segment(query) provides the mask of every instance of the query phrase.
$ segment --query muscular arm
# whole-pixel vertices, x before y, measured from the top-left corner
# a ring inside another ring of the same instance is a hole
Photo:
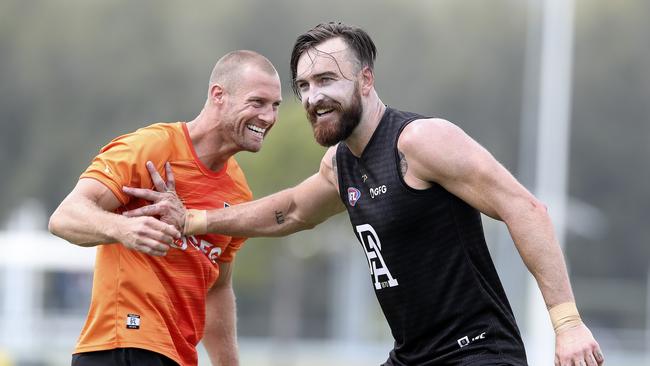
[[[222,366],[235,366],[239,364],[238,357],[238,351],[236,327],[236,310],[235,297],[232,286],[232,263],[219,262],[220,276],[208,293],[206,303],[206,317],[205,330],[203,342],[212,364]]]
[[[176,229],[153,218],[143,218],[133,219],[112,213],[121,204],[115,195],[103,184],[93,179],[84,178],[79,181],[73,190],[62,202],[50,218],[49,225],[50,232],[77,245],[87,247],[108,243],[120,242],[131,248],[154,255],[164,255],[174,236],[180,235]]]
[[[49,225],[50,232],[76,245],[88,247],[117,241],[118,229],[125,218],[111,212],[121,205],[117,197],[106,187],[95,179],[80,179],[74,189],[61,203],[50,218]]]
[[[564,259],[545,206],[529,192],[499,163],[482,147],[454,125],[444,120],[433,119],[415,121],[405,128],[398,142],[398,149],[402,154],[401,170],[407,183],[416,188],[425,188],[436,182],[455,195],[485,214],[502,221],[507,225],[516,247],[528,269],[535,278],[548,308],[565,303],[573,303],[574,299]],[[581,324],[561,332],[556,329],[556,358],[564,365],[567,360],[587,360],[589,365],[601,364],[603,359],[598,345],[588,329]]]
[[[406,180],[416,186],[429,182],[436,182],[455,195],[490,217],[501,220],[507,225],[517,248],[524,262],[537,281],[548,307],[565,302],[573,302],[573,297],[563,256],[555,236],[551,222],[545,206],[529,192],[500,164],[482,147],[454,125],[444,120],[422,120],[414,122],[404,130],[397,147],[404,155],[405,162],[408,164]]]
[[[223,234],[238,237],[283,236],[299,231],[312,228],[329,217],[346,209],[339,197],[335,172],[332,167],[332,161],[336,148],[330,148],[326,153],[321,162],[319,171],[296,186],[248,203],[232,206],[225,210],[221,209],[207,211],[207,232]],[[181,202],[171,202],[161,195],[161,192],[125,187],[124,191],[133,196],[156,202],[155,204],[124,213],[129,216],[152,215],[166,215]],[[154,170],[149,170],[157,187],[164,186],[159,174]],[[174,219],[167,221],[179,228],[183,227],[185,217],[178,216]]]

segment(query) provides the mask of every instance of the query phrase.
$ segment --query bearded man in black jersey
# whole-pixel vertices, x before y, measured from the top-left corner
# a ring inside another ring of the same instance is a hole
[[[155,202],[150,206],[132,211],[128,215],[163,215],[187,235],[214,232],[237,237],[280,236],[312,228],[334,214],[347,209],[354,231],[366,254],[371,271],[371,281],[395,339],[395,345],[384,365],[527,365],[524,347],[511,309],[487,249],[481,225],[480,212],[506,223],[522,259],[536,279],[550,313],[556,336],[555,365],[602,365],[604,361],[599,345],[579,317],[563,257],[545,206],[530,193],[483,148],[455,125],[445,120],[397,110],[384,105],[375,91],[373,66],[376,50],[371,38],[359,28],[338,23],[319,24],[298,38],[292,51],[291,68],[295,91],[305,107],[317,141],[329,148],[321,162],[319,172],[294,187],[255,201],[221,210],[185,210],[156,171],[151,171],[158,191],[125,188],[127,193]]]

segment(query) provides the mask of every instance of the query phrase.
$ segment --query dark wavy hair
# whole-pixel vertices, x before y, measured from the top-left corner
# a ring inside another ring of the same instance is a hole
[[[292,51],[290,63],[292,79],[292,87],[295,95],[300,99],[300,92],[295,84],[295,80],[297,75],[297,67],[298,61],[302,54],[309,49],[327,40],[334,38],[341,37],[353,51],[361,67],[368,67],[373,71],[377,51],[374,43],[370,37],[363,29],[338,22],[320,23],[305,33],[297,37]]]

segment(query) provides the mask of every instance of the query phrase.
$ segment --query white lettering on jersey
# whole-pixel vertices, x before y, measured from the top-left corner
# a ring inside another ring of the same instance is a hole
[[[467,336],[465,336],[457,340],[457,342],[460,348],[467,346],[472,343],[477,341],[486,339],[486,333],[488,332],[483,332],[479,334],[471,338],[471,339]]]
[[[391,274],[381,254],[381,243],[376,232],[372,226],[368,224],[364,224],[362,225],[357,225],[355,228],[359,235],[359,239],[363,247],[367,257],[371,275],[373,276],[375,289],[378,290],[388,287],[393,287],[398,286],[398,281]],[[380,276],[384,276],[388,279],[384,281],[380,281]]]
[[[386,185],[381,185],[381,186],[374,188],[370,188],[369,190],[370,194],[373,199],[377,196],[378,196],[387,192],[387,188]]]
[[[223,250],[219,247],[214,245],[204,240],[200,240],[194,236],[182,236],[182,238],[175,241],[171,246],[175,248],[179,249],[183,251],[187,250],[188,246],[190,245],[197,250],[203,253],[215,264],[217,263],[217,259],[221,254]]]

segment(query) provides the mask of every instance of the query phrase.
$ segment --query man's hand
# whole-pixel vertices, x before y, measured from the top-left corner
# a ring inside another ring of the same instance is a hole
[[[172,226],[150,217],[136,217],[126,219],[115,235],[116,239],[126,247],[126,248],[154,256],[165,256],[174,240],[180,238],[180,232]]]
[[[555,366],[599,366],[604,364],[604,358],[600,347],[594,338],[590,330],[582,323],[574,327],[558,330],[556,336]]]
[[[158,216],[162,222],[172,225],[178,230],[182,232],[184,225],[187,211],[175,190],[175,180],[169,163],[165,164],[167,179],[166,184],[150,160],[146,164],[156,190],[127,187],[123,187],[123,191],[131,196],[143,199],[152,202],[152,204],[128,211],[123,212],[123,215],[130,217],[145,216]]]
[[[103,184],[96,180],[83,177],[51,216],[48,228],[54,234],[84,248],[98,245],[119,242],[127,248],[156,256],[164,256],[175,240],[180,238],[181,232],[171,225],[162,222],[152,217],[136,217],[130,218],[114,214],[115,210],[122,205],[118,198]]]

